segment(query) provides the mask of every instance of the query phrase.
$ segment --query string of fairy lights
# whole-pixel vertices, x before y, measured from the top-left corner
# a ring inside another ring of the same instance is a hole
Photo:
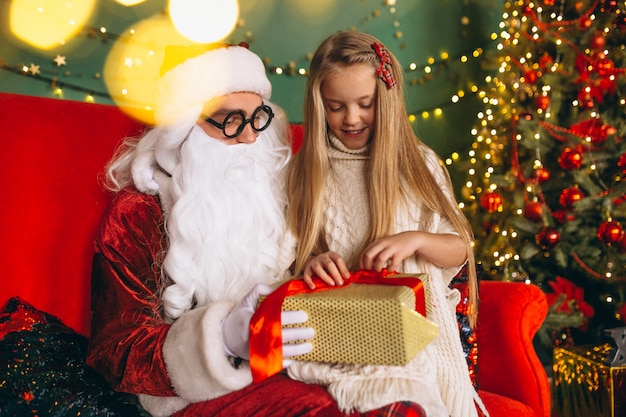
[[[65,89],[85,94],[85,102],[96,102],[98,97],[109,100],[117,98],[108,91],[99,91],[81,84],[75,80],[89,77],[79,72],[72,72],[69,68],[70,58],[57,54],[48,66],[33,62],[16,64],[9,64],[0,57],[0,69],[18,75],[30,78],[35,81],[47,83],[55,96],[62,98]],[[428,57],[425,62],[409,62],[404,69],[406,76],[407,88],[419,87],[455,69],[455,65],[463,65],[478,61],[494,38],[493,34],[489,39],[476,39],[476,45],[470,49],[453,53],[443,52],[437,57]],[[408,116],[412,122],[419,117],[423,119],[442,116],[444,109],[457,103],[480,90],[480,82],[464,82],[465,87],[455,92],[448,98],[436,103],[411,111]],[[398,42],[398,48],[405,49],[406,45],[403,40],[404,35],[400,20],[396,18],[398,5],[396,0],[383,0],[382,9],[376,8],[360,19],[357,28],[383,16],[390,16],[393,36]],[[313,54],[300,54],[300,58],[292,60],[283,65],[271,65],[272,58],[263,56],[268,73],[278,76],[293,77],[306,77],[308,73],[308,62]],[[103,26],[99,27],[86,26],[76,35],[84,38],[99,41],[104,47],[116,41],[121,37]],[[464,0],[461,22],[461,33],[467,36],[467,28],[470,22],[466,12],[471,1]],[[98,80],[104,77],[100,71],[88,76]],[[237,29],[245,30],[245,24],[241,19]],[[254,39],[254,34],[245,32],[250,41]]]

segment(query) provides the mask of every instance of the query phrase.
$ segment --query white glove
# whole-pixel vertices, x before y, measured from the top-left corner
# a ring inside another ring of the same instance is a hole
[[[269,295],[273,290],[265,284],[257,284],[226,317],[222,325],[223,345],[227,355],[249,360],[249,327],[251,318],[258,304],[259,297]],[[282,332],[283,350],[283,358],[304,354],[312,351],[312,344],[307,342],[292,344],[288,343],[299,340],[308,340],[314,338],[314,329],[307,327],[295,327],[291,328],[283,328]],[[304,323],[309,319],[306,311],[297,311],[281,312],[281,319],[282,325]],[[292,361],[283,360],[283,367],[288,366]]]
[[[258,304],[259,297],[268,295],[273,291],[270,287],[264,284],[257,284],[252,289],[226,317],[222,324],[222,331],[224,348],[228,356],[237,357],[248,360],[250,356],[249,351],[249,326],[251,318]]]
[[[288,367],[293,361],[287,358],[299,355],[310,353],[313,349],[313,345],[309,342],[302,342],[293,344],[288,342],[310,340],[315,336],[315,332],[313,328],[309,327],[283,327],[282,332],[283,368]],[[301,309],[296,311],[285,311],[281,313],[281,324],[284,326],[294,324],[303,323],[308,320],[308,314]]]

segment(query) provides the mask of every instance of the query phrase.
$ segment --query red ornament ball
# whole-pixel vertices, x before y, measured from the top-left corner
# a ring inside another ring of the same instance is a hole
[[[550,97],[546,95],[538,95],[540,96],[536,97],[534,102],[537,109],[540,109],[544,111],[550,106],[550,101],[551,103]]]
[[[536,71],[530,70],[528,71],[526,71],[523,75],[525,83],[532,84],[536,83],[536,82],[539,77],[538,73]]]
[[[567,147],[564,150],[558,160],[561,167],[566,170],[579,169],[582,165],[583,159],[583,155],[580,149]]]
[[[544,204],[537,202],[528,202],[525,206],[523,212],[523,216],[527,219],[534,222],[539,222],[542,218],[544,208]]]
[[[535,243],[539,246],[544,250],[556,246],[560,241],[561,237],[560,233],[557,228],[552,227],[548,226],[542,228],[535,236]]]
[[[579,201],[584,197],[584,193],[577,187],[575,186],[564,189],[561,193],[559,197],[559,202],[563,208],[569,208],[573,206],[573,204]]]
[[[550,171],[544,168],[539,168],[534,171],[534,178],[538,181],[536,182],[540,183],[544,182],[550,179]]]
[[[597,233],[597,237],[604,243],[609,246],[618,243],[622,242],[625,233],[619,221],[604,221],[598,228]]]
[[[585,16],[579,19],[579,29],[582,31],[584,31],[590,27],[593,23],[593,22],[589,17]]]
[[[589,42],[589,45],[592,50],[600,51],[604,48],[606,41],[606,40],[601,34],[597,34],[593,36],[592,36]]]
[[[489,213],[495,212],[501,209],[503,200],[502,196],[497,192],[493,191],[489,191],[481,195],[480,200],[480,206]]]

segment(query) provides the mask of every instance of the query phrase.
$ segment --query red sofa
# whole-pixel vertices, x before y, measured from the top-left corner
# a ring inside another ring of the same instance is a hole
[[[6,174],[0,216],[0,270],[3,276],[0,291],[0,307],[13,297],[20,297],[42,311],[50,313],[81,334],[88,337],[90,318],[90,277],[93,232],[110,197],[100,188],[97,178],[121,138],[138,134],[146,127],[112,106],[0,93],[0,124],[2,128],[2,148],[0,164]],[[485,281],[481,285],[481,300],[477,333],[479,348],[478,380],[481,395],[492,417],[511,416],[548,417],[550,413],[550,397],[547,376],[533,348],[532,338],[548,312],[544,293],[534,285]],[[294,131],[297,137],[301,132],[296,125]]]

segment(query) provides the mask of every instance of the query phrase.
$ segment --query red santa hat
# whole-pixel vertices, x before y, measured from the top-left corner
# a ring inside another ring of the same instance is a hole
[[[267,101],[271,96],[271,87],[262,60],[254,53],[249,50],[247,44],[243,43],[238,45],[218,44],[182,46],[171,46],[166,48],[164,59],[161,69],[155,112],[155,124],[193,124],[200,115],[205,104],[217,97],[236,92],[250,92],[258,94]]]

